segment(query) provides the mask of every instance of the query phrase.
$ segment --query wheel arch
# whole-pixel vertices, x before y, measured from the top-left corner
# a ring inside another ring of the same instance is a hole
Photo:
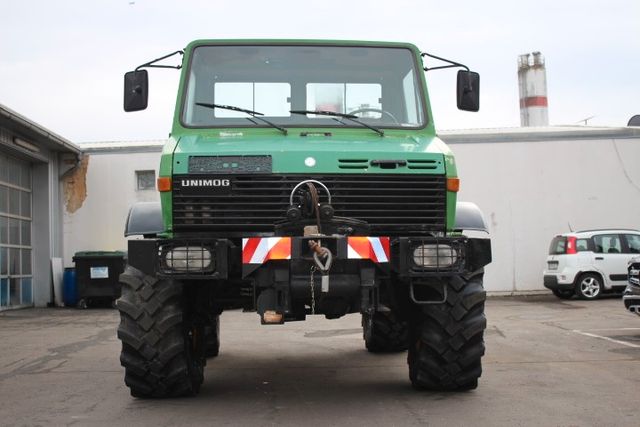
[[[456,205],[456,210],[454,228],[457,231],[468,230],[479,231],[489,233],[483,213],[475,203],[460,201]]]
[[[126,221],[124,236],[126,237],[134,235],[155,236],[164,231],[164,227],[160,202],[138,202],[131,206]]]
[[[603,289],[608,289],[607,287],[607,283],[602,272],[599,271],[594,269],[590,269],[588,270],[582,270],[577,272],[574,281],[574,287],[576,287],[581,279],[583,275],[589,274],[593,274],[599,276],[603,286]]]

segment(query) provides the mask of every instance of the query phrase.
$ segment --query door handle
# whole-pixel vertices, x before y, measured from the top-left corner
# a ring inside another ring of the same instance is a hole
[[[602,260],[605,258],[601,257],[595,257],[595,260]]]

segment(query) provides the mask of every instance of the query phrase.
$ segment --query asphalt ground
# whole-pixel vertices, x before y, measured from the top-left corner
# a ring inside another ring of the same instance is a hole
[[[109,309],[32,309],[0,312],[0,425],[97,425],[160,426],[190,425],[287,426],[325,426],[330,425],[407,426],[411,425],[482,426],[635,426],[640,425],[640,318],[626,312],[619,297],[593,301],[562,301],[551,296],[490,298],[487,303],[488,328],[485,337],[487,352],[483,360],[483,374],[477,390],[461,393],[417,392],[410,387],[405,353],[380,355],[366,353],[362,339],[359,314],[329,321],[321,317],[279,326],[260,326],[257,314],[225,311],[221,319],[222,347],[220,357],[209,360],[201,393],[195,398],[148,400],[132,398],[123,382],[123,371],[119,363],[120,344],[116,337],[117,311]]]

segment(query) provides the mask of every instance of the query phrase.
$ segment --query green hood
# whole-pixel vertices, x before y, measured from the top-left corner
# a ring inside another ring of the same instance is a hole
[[[174,149],[172,166],[173,174],[188,174],[189,156],[237,156],[268,155],[272,157],[272,173],[297,173],[306,174],[329,173],[382,173],[401,174],[419,173],[455,175],[455,168],[449,148],[436,137],[388,136],[362,139],[363,134],[356,135],[324,136],[322,132],[309,132],[308,136],[300,136],[298,132],[291,132],[288,136],[248,135],[236,130],[228,132],[221,131],[218,137],[190,135],[180,137]],[[395,168],[386,168],[375,164],[377,160],[395,160],[407,163],[398,163]]]

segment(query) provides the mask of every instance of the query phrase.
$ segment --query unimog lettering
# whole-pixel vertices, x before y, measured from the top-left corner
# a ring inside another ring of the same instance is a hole
[[[184,187],[226,187],[230,186],[230,179],[198,179],[200,180],[183,179],[180,184]]]
[[[120,278],[123,293],[116,303],[122,319],[117,334],[122,343],[120,359],[131,394],[138,397],[170,397],[197,394],[203,382],[205,359],[217,356],[220,348],[220,314],[229,308],[255,312],[263,325],[276,325],[320,315],[328,319],[360,314],[365,348],[370,352],[407,352],[409,378],[415,389],[464,390],[476,388],[481,375],[485,328],[483,270],[491,260],[490,239],[477,236],[487,229],[481,211],[473,204],[456,200],[460,183],[453,154],[437,136],[423,71],[439,68],[462,68],[457,75],[457,106],[464,111],[479,110],[479,76],[461,64],[423,53],[411,44],[393,42],[266,40],[197,40],[180,51],[146,63],[125,74],[124,109],[129,112],[146,109],[148,93],[147,68],[172,66],[155,64],[179,53],[181,74],[171,135],[162,152],[158,182],[161,204],[140,203],[131,208],[124,234],[144,237],[128,241],[128,266]],[[429,68],[425,62],[438,60],[446,64]]]

